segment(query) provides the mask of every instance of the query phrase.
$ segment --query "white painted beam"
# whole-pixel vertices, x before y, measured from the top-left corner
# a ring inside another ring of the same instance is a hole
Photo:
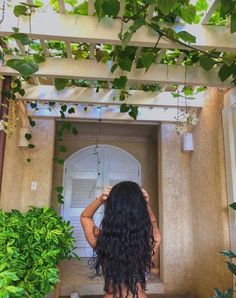
[[[106,44],[121,44],[118,36],[121,26],[121,20],[102,19],[99,23],[96,17],[92,16],[73,15],[50,13],[43,13],[35,12],[32,17],[31,25],[32,29],[31,36],[36,39],[53,40],[61,40],[73,42],[101,43]],[[235,52],[236,44],[236,34],[231,34],[228,27],[219,26],[201,25],[177,24],[173,27],[178,31],[184,30],[196,36],[196,47],[203,50],[207,50],[216,49],[220,51]],[[154,47],[157,41],[158,35],[146,27],[141,27],[133,36],[129,44],[134,46],[145,47]],[[17,19],[8,8],[4,21],[0,27],[0,36],[6,36],[12,34],[12,27],[18,26]],[[183,48],[180,44],[171,42],[164,38],[161,38],[158,45],[159,48]],[[20,32],[29,34],[28,17],[19,17],[19,28]]]
[[[140,107],[138,116],[136,120],[132,119],[127,113],[121,113],[119,106],[103,107],[101,112],[99,107],[93,106],[89,106],[87,111],[84,111],[84,106],[75,107],[75,113],[66,115],[66,118],[70,119],[74,121],[98,121],[107,122],[132,123],[136,123],[134,124],[145,123],[149,124],[151,123],[156,124],[160,122],[166,122],[171,123],[176,122],[177,110],[176,108],[152,108]],[[34,117],[53,118],[60,119],[60,106],[50,107],[51,111],[47,105],[42,105],[38,105],[39,110],[32,109],[28,105],[28,115]]]
[[[98,93],[95,88],[77,87],[67,87],[59,92],[54,86],[46,85],[40,85],[40,86],[25,84],[24,86],[25,94],[23,97],[18,94],[18,98],[25,101],[54,102],[77,104],[106,105],[119,105],[124,103],[118,100],[119,90],[111,89],[104,89],[100,88]],[[171,92],[147,92],[139,90],[129,90],[130,95],[126,103],[139,106],[146,107],[178,107],[178,102],[177,98],[174,98]],[[192,97],[195,98],[188,100],[189,107],[196,108],[201,108],[203,105],[207,97],[207,92],[201,92]],[[181,98],[179,103],[180,107],[185,107],[185,100]]]
[[[76,60],[65,58],[54,58],[48,57],[46,61],[39,64],[39,71],[33,75],[35,76],[51,78],[67,78],[76,79],[99,80],[112,81],[113,79],[122,75],[127,75],[130,82],[155,83],[171,83],[184,84],[196,86],[200,86],[202,85],[206,86],[221,87],[232,86],[230,78],[222,83],[218,76],[217,71],[214,69],[208,72],[204,70],[199,66],[187,67],[187,72],[185,76],[185,68],[181,65],[175,65],[153,64],[146,73],[144,69],[138,69],[134,68],[128,73],[123,71],[117,70],[112,74],[110,70],[112,65],[111,61],[105,64],[92,60],[85,59]],[[0,73],[3,75],[8,75],[13,76],[18,75],[18,72],[4,65],[0,65]]]

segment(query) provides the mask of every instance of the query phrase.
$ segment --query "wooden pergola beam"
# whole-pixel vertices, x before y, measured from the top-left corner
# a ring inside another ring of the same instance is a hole
[[[31,37],[35,39],[52,40],[58,40],[72,42],[101,43],[104,44],[120,44],[120,40],[117,36],[121,29],[121,20],[102,19],[99,23],[96,17],[92,16],[73,15],[69,14],[36,12],[32,15],[31,24]],[[220,51],[234,52],[236,47],[236,36],[230,33],[229,28],[221,26],[214,26],[194,24],[193,25],[185,24],[176,24],[173,28],[177,31],[186,31],[196,36],[196,48],[204,50],[209,50],[216,49]],[[4,20],[0,27],[0,36],[7,36],[13,33],[12,27],[16,27],[19,25],[19,31],[23,33],[29,34],[29,26],[28,17],[19,17],[19,23],[17,18],[13,15],[12,10],[8,9]],[[129,44],[138,47],[154,47],[159,36],[151,30],[145,27],[141,27],[133,36]],[[180,44],[172,42],[164,38],[161,38],[158,44],[158,48],[183,48]],[[127,27],[130,25],[128,22]]]
[[[180,84],[185,84],[195,86],[204,86],[223,87],[232,86],[230,79],[223,82],[219,79],[217,72],[213,69],[207,72],[199,66],[189,67],[186,68],[181,65],[177,65],[153,64],[147,72],[143,69],[139,69],[133,68],[129,73],[118,70],[113,73],[111,73],[112,62],[105,63],[107,64],[99,63],[94,60],[90,60],[86,59],[76,60],[65,58],[52,58],[48,57],[45,62],[40,63],[39,71],[34,74],[34,76],[52,78],[66,78],[75,79],[98,80],[112,81],[113,79],[122,75],[127,75],[129,82],[152,83],[165,83],[169,84],[173,83]],[[0,73],[3,75],[17,76],[18,72],[4,65],[0,65]],[[7,60],[12,57],[6,57]]]
[[[95,88],[77,87],[67,87],[59,92],[54,86],[48,85],[24,85],[25,94],[23,97],[19,96],[17,97],[24,101],[52,102],[63,103],[79,104],[98,105],[110,105],[108,106],[119,105],[124,102],[118,100],[119,94],[119,90],[111,89],[104,89],[100,88],[98,93]],[[165,108],[176,107],[178,106],[178,99],[173,97],[172,92],[148,92],[136,90],[129,90],[130,95],[125,103],[135,105],[142,107],[161,107]],[[188,106],[194,108],[201,108],[203,105],[207,96],[207,92],[203,92],[196,94],[193,98],[188,100]],[[180,97],[179,104],[180,107],[185,107],[185,99]]]

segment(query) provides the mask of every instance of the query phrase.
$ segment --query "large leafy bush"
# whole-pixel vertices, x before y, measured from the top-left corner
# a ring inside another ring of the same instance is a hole
[[[0,210],[0,298],[17,297],[25,297],[38,298],[43,297],[52,290],[59,279],[56,265],[63,259],[77,256],[73,253],[75,240],[72,236],[72,228],[69,223],[64,221],[52,208],[41,208],[33,207],[25,213],[14,210],[7,212]]]

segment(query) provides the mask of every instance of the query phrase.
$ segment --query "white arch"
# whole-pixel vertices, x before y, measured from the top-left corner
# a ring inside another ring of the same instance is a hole
[[[98,148],[109,148],[122,152],[130,157],[135,162],[138,167],[140,175],[140,179],[139,183],[141,184],[141,165],[139,161],[129,152],[125,150],[124,149],[117,146],[106,144],[98,144]],[[64,165],[64,169],[63,173],[65,173],[65,169],[67,168],[68,164],[72,158],[73,159],[76,156],[89,149],[95,148],[96,145],[91,145],[87,146],[78,150],[71,155],[65,160]],[[63,181],[64,183],[64,179],[63,177]]]

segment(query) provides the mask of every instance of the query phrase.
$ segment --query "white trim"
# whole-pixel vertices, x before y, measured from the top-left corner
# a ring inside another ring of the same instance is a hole
[[[98,21],[97,17],[91,16],[73,15],[57,13],[49,13],[35,12],[32,16],[31,24],[32,24],[31,36],[35,39],[54,40],[61,40],[73,42],[99,43],[106,44],[120,44],[121,42],[118,36],[121,28],[121,21],[117,19],[113,20],[106,18]],[[228,27],[221,26],[217,26],[193,24],[175,24],[173,28],[177,31],[186,31],[195,36],[196,36],[196,47],[203,50],[211,50],[216,49],[219,51],[234,52],[236,47],[236,38],[234,34],[231,34]],[[141,27],[134,35],[129,43],[131,45],[141,47],[154,47],[159,36],[146,27]],[[18,18],[15,17],[11,9],[6,9],[6,16],[0,27],[0,36],[6,36],[12,34],[12,27],[16,27]],[[165,38],[161,38],[158,44],[158,48],[177,48],[181,49],[184,47],[177,43],[171,42]],[[19,32],[29,34],[28,17],[19,16]],[[129,27],[130,23],[126,23],[127,27]]]
[[[152,64],[147,72],[143,69],[138,69],[134,66],[130,73],[128,72],[117,70],[113,73],[111,73],[112,62],[110,61],[105,64],[99,63],[95,60],[83,59],[77,60],[65,58],[54,58],[48,57],[45,62],[40,63],[38,72],[36,72],[33,76],[52,78],[67,78],[76,79],[99,80],[112,81],[113,79],[122,75],[127,75],[129,82],[156,83],[160,82],[167,83],[173,83],[197,86],[204,86],[223,87],[232,86],[231,80],[230,78],[223,82],[221,81],[215,68],[207,72],[199,66],[188,66],[187,69],[181,65]],[[4,65],[0,65],[0,73],[3,75],[17,76],[18,72]],[[13,56],[7,56],[6,60],[11,59]]]
[[[79,105],[79,106],[75,108],[75,113],[71,114],[66,113],[66,118],[75,121],[99,121],[108,122],[115,123],[119,122],[128,123],[146,123],[146,124],[163,122],[168,123],[176,123],[177,109],[175,108],[161,108],[159,107],[155,108],[139,107],[138,112],[137,120],[135,120],[128,115],[128,113],[120,113],[120,106],[106,106],[102,107],[102,111],[100,113],[100,108],[96,106],[88,106],[87,111],[84,111],[84,106]],[[28,115],[33,117],[48,118],[52,118],[61,119],[60,110],[60,106],[56,105],[49,110],[49,105],[42,105],[38,104],[38,110],[31,109],[28,105]]]
[[[19,94],[17,98],[26,101],[51,102],[78,104],[105,105],[120,105],[124,102],[119,101],[119,90],[111,89],[106,89],[100,88],[98,93],[95,88],[79,87],[67,87],[61,91],[57,91],[55,87],[51,85],[36,85],[24,84],[25,95],[22,98]],[[178,107],[178,99],[173,97],[172,92],[147,92],[139,90],[129,90],[130,95],[126,101],[126,103],[145,107]],[[194,99],[188,99],[188,106],[194,108],[202,108],[203,105],[208,95],[208,92],[201,92],[193,96]],[[180,97],[179,102],[179,107],[185,107],[185,99]]]

